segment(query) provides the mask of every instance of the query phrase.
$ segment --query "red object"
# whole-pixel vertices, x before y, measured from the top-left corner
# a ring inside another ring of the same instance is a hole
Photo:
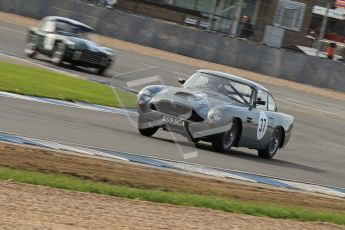
[[[336,44],[334,43],[330,43],[328,47],[326,53],[327,51],[327,56],[329,59],[333,59],[334,56],[336,52]]]
[[[334,33],[330,33],[325,35],[325,39],[330,40],[341,43],[345,43],[345,36],[342,36]]]
[[[345,7],[345,0],[336,0],[336,6],[339,7]]]

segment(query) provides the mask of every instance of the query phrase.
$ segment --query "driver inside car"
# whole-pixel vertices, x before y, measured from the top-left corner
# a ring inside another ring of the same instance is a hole
[[[215,92],[225,95],[227,95],[227,91],[225,87],[224,86],[224,81],[222,80],[217,79],[209,78],[207,84],[207,88]]]

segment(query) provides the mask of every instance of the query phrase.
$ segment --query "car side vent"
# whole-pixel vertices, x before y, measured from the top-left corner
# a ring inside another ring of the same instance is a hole
[[[196,100],[197,98],[196,96],[190,93],[184,92],[176,92],[175,95],[183,98],[188,98],[192,100]]]

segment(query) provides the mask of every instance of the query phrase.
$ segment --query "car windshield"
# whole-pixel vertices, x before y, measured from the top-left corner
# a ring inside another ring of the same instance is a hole
[[[56,33],[58,33],[66,35],[71,35],[87,39],[91,39],[93,35],[93,31],[88,28],[81,25],[75,24],[69,22],[61,21],[57,21],[56,24]]]
[[[245,84],[241,83],[228,79],[205,73],[198,72],[189,78],[184,85],[185,88],[194,88],[201,89],[208,92],[212,91],[214,93],[220,94],[243,104],[250,105],[252,96],[254,92],[253,88]]]

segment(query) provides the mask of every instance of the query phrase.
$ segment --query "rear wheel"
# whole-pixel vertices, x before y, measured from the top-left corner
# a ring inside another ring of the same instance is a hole
[[[235,120],[234,120],[230,123],[231,127],[230,130],[226,132],[216,135],[213,141],[212,142],[212,146],[213,150],[220,152],[229,152],[231,148],[235,143],[238,133],[239,126],[237,121]]]
[[[150,137],[156,133],[159,128],[160,127],[150,127],[152,128],[138,129],[138,130],[141,135],[145,136]]]
[[[282,138],[282,133],[280,129],[278,128],[276,128],[273,132],[272,137],[269,143],[265,149],[259,150],[258,151],[258,156],[259,158],[270,159],[276,154],[279,148]]]
[[[65,44],[64,44],[60,42],[55,44],[53,52],[52,59],[51,59],[53,64],[57,65],[61,65],[64,59],[65,54],[66,50],[66,48]]]
[[[28,36],[26,46],[25,44],[25,49],[24,51],[26,56],[31,58],[35,58],[35,57],[37,53],[37,36],[31,33]]]

